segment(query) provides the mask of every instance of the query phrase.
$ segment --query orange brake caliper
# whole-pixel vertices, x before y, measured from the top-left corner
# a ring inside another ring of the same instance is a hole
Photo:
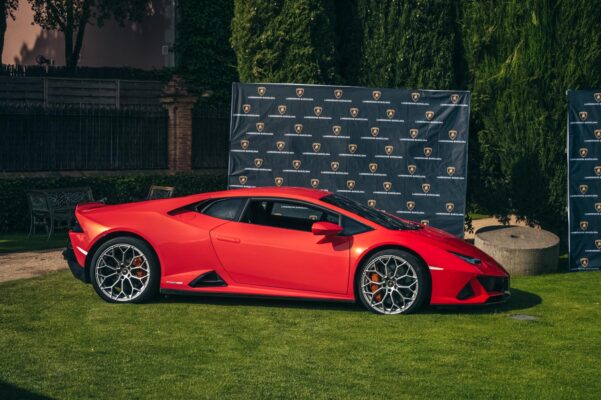
[[[370,279],[374,282],[380,282],[380,277],[377,273],[373,272],[370,276]],[[378,289],[378,285],[372,283],[370,286],[370,291],[373,293],[377,291]],[[382,297],[381,293],[377,293],[374,297],[377,302],[381,301]]]
[[[138,267],[142,265],[143,264],[143,260],[140,256],[136,257],[132,260],[132,264],[134,267]],[[145,275],[145,272],[141,270],[137,270],[135,273],[136,276],[141,278],[142,277]]]

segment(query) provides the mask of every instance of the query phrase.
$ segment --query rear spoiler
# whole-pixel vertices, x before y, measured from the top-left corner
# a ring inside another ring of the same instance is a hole
[[[75,211],[76,213],[82,211],[94,209],[106,206],[107,205],[103,202],[89,202],[85,203],[77,204],[76,207]]]

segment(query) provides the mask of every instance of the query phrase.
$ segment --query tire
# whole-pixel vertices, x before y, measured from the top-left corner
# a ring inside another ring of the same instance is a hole
[[[90,266],[90,280],[96,292],[103,300],[113,303],[140,303],[150,300],[159,293],[160,271],[159,263],[152,248],[145,242],[136,238],[123,236],[111,239],[101,245],[94,253]]]
[[[431,287],[429,271],[423,261],[410,253],[399,249],[387,249],[378,252],[369,257],[360,267],[355,284],[355,295],[368,310],[378,314],[407,314],[416,311],[429,299]]]

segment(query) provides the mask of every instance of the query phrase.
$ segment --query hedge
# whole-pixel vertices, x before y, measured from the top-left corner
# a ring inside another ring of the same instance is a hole
[[[95,199],[107,198],[107,204],[115,204],[143,200],[146,196],[151,185],[158,185],[175,186],[176,190],[174,196],[181,196],[196,193],[224,189],[228,178],[224,172],[209,174],[147,175],[111,176],[77,177],[46,177],[24,178],[0,178],[0,232],[26,231],[29,226],[29,213],[25,190],[36,189],[90,186]]]

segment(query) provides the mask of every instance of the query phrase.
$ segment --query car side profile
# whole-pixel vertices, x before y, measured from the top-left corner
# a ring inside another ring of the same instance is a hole
[[[492,258],[464,241],[437,229],[401,219],[344,197],[321,190],[279,187],[238,189],[167,199],[115,205],[92,203],[78,205],[76,212],[77,225],[69,232],[70,244],[64,253],[73,275],[86,283],[91,283],[99,296],[108,302],[133,303],[146,301],[159,294],[258,296],[343,301],[360,301],[368,310],[382,314],[398,314],[412,312],[427,304],[440,305],[484,304],[505,301],[509,295],[509,274]]]

